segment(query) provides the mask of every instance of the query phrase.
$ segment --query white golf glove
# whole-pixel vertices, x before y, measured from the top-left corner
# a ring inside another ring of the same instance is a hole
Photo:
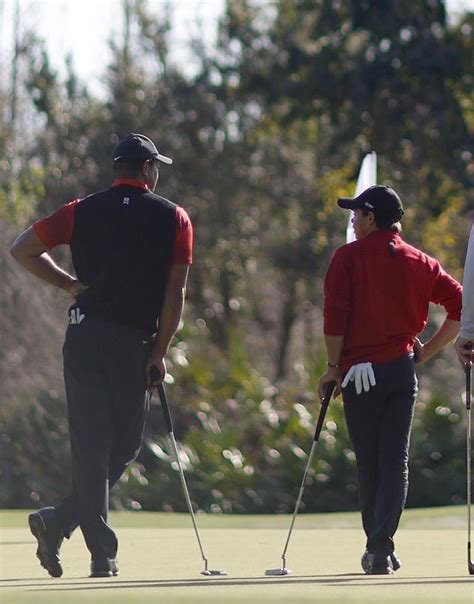
[[[352,366],[347,373],[341,385],[342,389],[346,387],[350,381],[355,381],[356,394],[362,394],[362,387],[366,393],[369,391],[371,387],[376,385],[375,375],[371,363],[367,362],[368,363],[360,363]]]

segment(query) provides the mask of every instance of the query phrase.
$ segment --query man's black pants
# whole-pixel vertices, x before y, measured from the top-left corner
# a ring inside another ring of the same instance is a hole
[[[69,325],[63,350],[64,364],[64,375],[67,395],[72,467],[72,494],[55,507],[67,538],[79,524],[93,560],[115,558],[118,546],[116,535],[107,522],[109,489],[116,483],[129,463],[137,456],[141,446],[148,405],[146,394],[145,360],[149,348],[141,331],[125,326],[86,318],[79,324]]]
[[[397,529],[400,517],[404,508],[408,489],[408,470],[409,440],[417,389],[417,379],[412,355],[407,355],[387,363],[373,365],[377,384],[368,391],[356,394],[354,382],[350,382],[343,390],[344,407],[347,425],[357,459],[360,504],[364,529],[367,536],[367,549],[372,553],[390,554],[394,549],[393,537]]]

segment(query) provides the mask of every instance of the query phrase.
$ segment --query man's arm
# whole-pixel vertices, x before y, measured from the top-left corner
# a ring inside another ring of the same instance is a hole
[[[149,386],[155,385],[163,380],[166,370],[164,358],[168,351],[169,346],[178,327],[181,317],[184,305],[187,278],[189,269],[189,265],[185,264],[175,264],[171,266],[166,287],[158,325],[158,329],[152,350],[146,364],[146,372]],[[159,378],[153,380],[150,375],[150,371],[153,366],[158,368]]]
[[[58,266],[47,252],[45,246],[39,238],[34,230],[31,226],[19,235],[10,248],[10,253],[23,267],[36,276],[44,281],[62,289],[74,297],[80,294],[87,287]]]
[[[447,318],[446,319],[439,329],[430,340],[423,344],[416,337],[414,347],[415,359],[416,363],[421,364],[425,362],[438,353],[458,335],[460,327],[460,322]]]

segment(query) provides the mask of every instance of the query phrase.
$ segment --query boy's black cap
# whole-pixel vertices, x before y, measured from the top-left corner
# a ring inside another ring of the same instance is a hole
[[[382,185],[376,185],[366,189],[355,198],[339,198],[337,203],[341,208],[354,210],[359,208],[368,210],[373,212],[376,218],[382,218],[393,219],[393,222],[398,222],[404,213],[403,205],[398,194],[392,188]]]
[[[123,158],[125,159],[138,160],[157,159],[162,162],[168,164],[172,164],[173,160],[166,156],[160,154],[154,144],[149,138],[142,134],[130,133],[116,145],[113,154],[113,162]]]

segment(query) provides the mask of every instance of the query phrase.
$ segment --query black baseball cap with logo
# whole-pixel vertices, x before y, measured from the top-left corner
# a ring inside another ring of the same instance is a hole
[[[372,211],[376,218],[387,220],[399,221],[404,214],[403,205],[399,196],[393,189],[384,185],[376,185],[370,187],[365,190],[355,198],[339,198],[337,202],[339,207],[352,210],[361,209]]]
[[[160,161],[167,164],[172,164],[173,160],[170,158],[159,153],[155,145],[149,138],[142,134],[130,133],[116,145],[113,154],[113,162],[117,161],[121,159],[136,160],[158,159]]]

